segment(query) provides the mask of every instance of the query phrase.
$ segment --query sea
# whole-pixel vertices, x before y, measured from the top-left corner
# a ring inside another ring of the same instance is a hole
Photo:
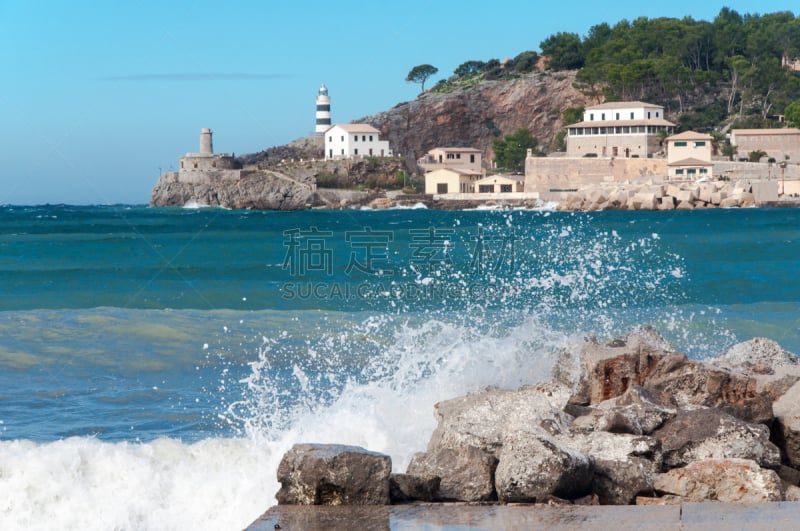
[[[650,324],[679,351],[701,360],[753,337],[770,337],[791,352],[800,353],[800,211],[793,209],[722,209],[669,212],[559,212],[548,209],[446,211],[422,209],[277,212],[212,208],[152,208],[134,205],[94,206],[0,206],[0,529],[139,530],[242,529],[275,503],[277,463],[293,444],[303,442],[354,444],[391,455],[394,471],[403,472],[414,452],[424,450],[435,424],[434,403],[489,386],[511,388],[547,379],[558,352],[594,338],[602,341]]]

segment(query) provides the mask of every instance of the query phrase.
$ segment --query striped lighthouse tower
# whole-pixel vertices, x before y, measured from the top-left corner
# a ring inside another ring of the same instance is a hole
[[[327,89],[324,83],[320,86],[316,100],[316,128],[315,130],[316,136],[323,136],[325,132],[331,125],[330,100]]]

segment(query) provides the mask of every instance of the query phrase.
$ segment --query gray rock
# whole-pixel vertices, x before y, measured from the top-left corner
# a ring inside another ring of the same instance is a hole
[[[683,468],[677,468],[656,476],[655,489],[663,494],[680,496],[683,500],[692,502],[713,501],[736,503],[761,503],[781,500],[782,496],[780,479],[775,471],[762,469],[754,461],[741,459],[711,459],[692,463]]]
[[[631,458],[624,462],[595,459],[594,464],[592,487],[592,492],[596,494],[601,504],[606,505],[626,505],[635,502],[637,496],[652,496],[654,492],[654,484],[656,475],[653,471],[652,463],[638,458]]]
[[[391,474],[390,479],[390,497],[392,503],[405,503],[413,501],[421,501],[432,502],[439,499],[439,489],[441,481],[440,476],[428,475],[396,474]]]
[[[800,382],[793,385],[787,392],[772,404],[773,413],[775,417],[775,431],[780,440],[780,444],[790,464],[795,467],[800,467]]]
[[[368,451],[360,447],[354,446],[323,444],[295,444],[283,457],[279,465],[277,474],[281,487],[276,496],[279,504],[315,505],[384,505],[389,503],[389,478],[391,471],[391,458],[386,455]]]
[[[715,409],[701,408],[694,410],[681,412],[652,435],[661,442],[663,453],[664,465],[668,467],[682,467],[693,461],[734,458],[753,460],[763,467],[776,468],[780,465],[780,454],[778,448],[769,441],[769,430],[765,425],[748,423]]]
[[[620,396],[600,403],[596,407],[584,412],[576,410],[577,406],[567,406],[566,411],[573,411],[582,415],[574,419],[573,427],[587,431],[605,431],[613,433],[625,433],[639,435],[651,433],[677,414],[677,407],[669,396],[662,396],[636,385],[632,385]]]
[[[569,437],[561,437],[562,441],[569,443],[580,452],[589,456],[593,462],[592,492],[598,496],[602,504],[628,504],[633,502],[637,495],[647,494],[652,495],[655,477],[660,470],[662,462],[660,444],[654,437],[602,432],[584,433],[577,433]]]
[[[495,471],[497,467],[498,459],[493,455],[475,447],[469,446],[455,449],[451,448],[435,448],[422,453],[418,453],[413,456],[407,470],[407,475],[422,476],[435,476],[440,478],[438,497],[443,500],[466,501],[486,501],[496,499],[494,484]]]
[[[777,342],[764,338],[755,338],[736,345],[709,361],[713,365],[731,370],[750,377],[754,379],[756,392],[768,395],[772,400],[776,400],[800,379],[800,358],[785,350]]]
[[[782,348],[777,342],[766,338],[754,338],[735,345],[713,359],[709,360],[710,363],[728,368],[732,368],[744,370],[750,373],[763,374],[773,374],[776,369],[783,367],[800,367],[800,358]]]
[[[582,497],[590,492],[592,476],[592,463],[589,457],[548,436],[533,436],[528,432],[508,433],[503,441],[502,450],[495,475],[495,483],[498,499],[504,502],[532,502],[541,501],[549,496],[570,499]]]
[[[563,411],[571,393],[567,386],[553,382],[522,387],[516,391],[497,389],[486,390],[438,403],[435,407],[435,414],[438,424],[428,444],[428,451],[438,448],[459,448],[472,446],[494,454],[501,448],[505,432],[526,431],[537,433],[544,430],[551,434],[566,431],[571,423],[571,417]]]
[[[688,359],[683,353],[671,353],[658,360],[648,368],[648,372],[642,379],[644,388],[661,394],[671,396],[680,407],[695,406],[704,406],[718,408],[747,422],[770,423],[772,418],[771,404],[772,400],[768,393],[757,391],[757,382],[751,377],[725,369]]]

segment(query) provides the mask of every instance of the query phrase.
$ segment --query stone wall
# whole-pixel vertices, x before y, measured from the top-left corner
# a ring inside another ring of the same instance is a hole
[[[577,158],[561,157],[557,158],[543,157],[530,157],[526,159],[525,192],[538,192],[543,199],[555,198],[553,190],[564,190],[575,189],[581,186],[606,182],[620,182],[640,180],[655,177],[661,178],[667,174],[666,159],[618,159]]]
[[[226,169],[232,169],[236,166],[233,155],[217,154],[190,153],[179,159],[181,172],[194,172],[213,171]]]
[[[568,144],[568,155],[580,158],[588,153],[593,153],[600,157],[609,157],[614,156],[625,157],[627,149],[628,156],[636,156],[645,158],[650,154],[662,151],[656,136],[652,134],[638,134],[618,135],[614,134],[604,135],[570,135],[567,140]],[[618,155],[613,155],[615,147]]]

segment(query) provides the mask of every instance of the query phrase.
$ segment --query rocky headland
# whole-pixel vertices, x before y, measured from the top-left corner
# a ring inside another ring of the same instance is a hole
[[[414,455],[405,473],[391,473],[391,457],[357,447],[313,444],[296,445],[282,459],[277,474],[281,487],[276,497],[280,505],[379,505],[416,503],[543,504],[562,506],[587,505],[663,505],[709,502],[748,504],[800,500],[800,359],[771,340],[758,338],[736,345],[703,363],[674,350],[653,328],[644,327],[604,343],[591,336],[580,347],[556,353],[552,380],[514,389],[486,389],[438,403],[433,408],[438,423],[424,451]]]

